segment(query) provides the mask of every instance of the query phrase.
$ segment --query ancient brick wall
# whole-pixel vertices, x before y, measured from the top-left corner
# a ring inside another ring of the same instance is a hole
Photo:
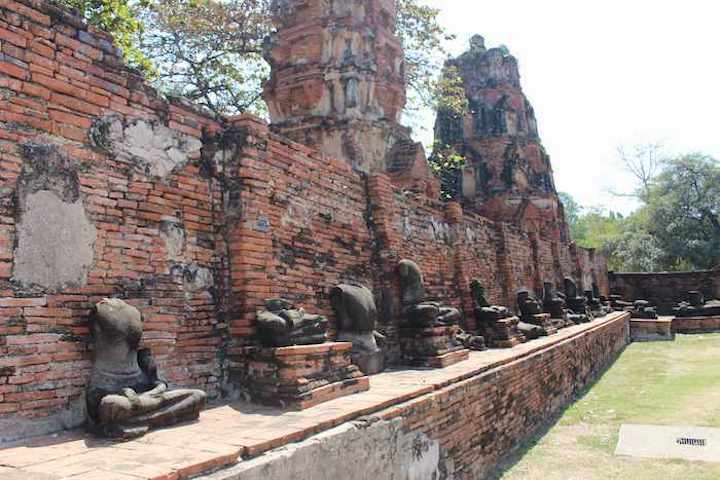
[[[181,104],[163,101],[135,75],[126,70],[107,36],[85,28],[79,20],[43,2],[0,3],[0,292],[0,429],[6,434],[13,429],[39,431],[77,424],[82,418],[82,396],[90,366],[89,307],[104,296],[124,297],[142,309],[145,323],[144,343],[154,350],[164,376],[174,384],[199,386],[216,396],[219,374],[217,355],[223,329],[218,300],[223,290],[224,244],[217,231],[221,199],[217,182],[202,173],[200,158],[201,130],[217,128],[215,121]]]
[[[365,176],[352,170],[348,164],[335,159],[325,157],[299,144],[269,133],[265,125],[251,118],[235,121],[233,128],[223,135],[234,142],[219,140],[224,149],[217,153],[229,167],[225,173],[237,187],[238,216],[226,224],[231,260],[231,274],[234,305],[230,329],[235,345],[245,343],[254,333],[254,315],[267,298],[282,297],[294,301],[311,312],[326,315],[332,320],[329,292],[332,287],[342,282],[358,282],[373,288],[371,261],[372,245],[366,217],[367,201]]]
[[[508,305],[517,308],[516,301],[516,292],[521,289],[527,289],[539,294],[542,286],[539,282],[539,278],[536,271],[536,267],[533,255],[531,240],[528,234],[515,226],[507,224],[503,224],[502,231],[502,235],[504,239],[505,260],[507,265],[508,273],[506,279],[509,296]]]
[[[538,236],[536,239],[536,246],[538,265],[538,272],[543,282],[548,282],[553,283],[556,287],[561,285],[561,270],[553,254],[553,242]]]
[[[712,270],[689,272],[635,273],[625,273],[609,272],[609,287],[612,292],[622,295],[625,299],[630,300],[645,299],[658,307],[661,313],[670,314],[673,306],[682,301],[688,301],[688,292],[693,290],[702,291],[708,300],[720,297],[720,270]]]
[[[109,37],[85,26],[79,19],[43,1],[20,0],[0,3],[0,432],[8,436],[50,431],[77,425],[82,419],[82,396],[89,372],[92,344],[87,319],[93,304],[104,297],[120,297],[139,307],[144,316],[144,344],[153,350],[162,373],[172,384],[203,388],[216,398],[227,375],[227,359],[253,341],[255,310],[269,297],[283,296],[313,312],[331,316],[327,291],[339,282],[358,281],[374,289],[381,312],[381,324],[392,339],[399,313],[396,265],[401,258],[415,259],[424,271],[429,295],[464,310],[472,327],[472,302],[467,285],[475,277],[482,279],[492,301],[512,305],[517,287],[538,288],[540,278],[557,268],[576,261],[568,245],[556,244],[550,259],[546,239],[459,209],[459,204],[445,203],[399,188],[386,174],[363,175],[343,163],[269,132],[267,126],[255,118],[219,119],[179,99],[163,99],[124,65]]]
[[[502,305],[509,305],[505,284],[505,274],[500,265],[500,255],[498,255],[498,243],[501,238],[497,231],[497,224],[483,217],[466,213],[463,217],[463,222],[457,226],[458,254],[458,277],[459,283],[463,290],[463,308],[469,326],[474,326],[474,303],[469,291],[469,285],[472,280],[477,279],[482,283],[486,290],[487,299],[493,304]]]

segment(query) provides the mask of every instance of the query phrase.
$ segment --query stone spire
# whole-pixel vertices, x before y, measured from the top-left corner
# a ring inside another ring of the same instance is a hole
[[[263,96],[269,108],[273,130],[283,135],[333,156],[344,159],[362,171],[385,170],[391,161],[387,158],[398,139],[408,140],[409,134],[398,122],[406,100],[403,50],[396,35],[396,0],[275,0],[274,19],[277,31],[268,42],[265,55],[272,68],[271,77],[265,86]]]
[[[522,90],[517,60],[503,47],[486,49],[483,36],[477,35],[470,40],[470,49],[454,60],[447,61],[446,68],[456,67],[463,80],[469,106],[468,112],[463,119],[451,112],[439,111],[435,127],[435,143],[444,148],[451,147],[466,158],[466,166],[456,180],[465,206],[473,209],[492,219],[519,223],[530,229],[542,231],[555,237],[567,237],[567,230],[563,210],[555,188],[550,159],[540,141],[534,111]]]

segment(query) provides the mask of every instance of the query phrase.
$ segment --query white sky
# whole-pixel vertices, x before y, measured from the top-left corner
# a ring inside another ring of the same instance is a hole
[[[616,153],[617,146],[660,141],[671,152],[701,151],[720,159],[720,2],[713,0],[426,0],[442,10],[441,21],[459,38],[449,48],[454,56],[464,51],[470,36],[477,33],[484,35],[488,48],[505,43],[519,60],[524,91],[535,108],[542,140],[552,160],[558,190],[568,192],[585,206],[601,206],[625,212],[632,209],[632,204],[609,194],[609,190],[628,191],[633,181],[621,170]],[[427,132],[417,132],[425,144],[431,144],[431,137]],[[428,117],[425,122],[431,132],[433,120]]]

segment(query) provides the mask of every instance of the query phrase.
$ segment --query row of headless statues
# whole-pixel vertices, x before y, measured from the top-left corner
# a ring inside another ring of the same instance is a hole
[[[143,316],[138,309],[119,299],[105,299],[96,305],[90,321],[95,343],[93,368],[86,394],[88,425],[93,432],[103,436],[126,439],[141,436],[152,428],[168,426],[197,418],[206,401],[205,391],[190,389],[168,389],[168,384],[159,377],[157,366],[149,349],[141,348]],[[507,307],[490,305],[481,284],[475,280],[471,285],[479,332],[468,333],[456,328],[457,341],[469,349],[484,350],[486,339],[500,345],[504,339],[520,336],[531,339],[548,333],[539,318],[551,317],[565,326],[589,321],[595,315],[609,313],[610,307],[590,292],[581,297],[571,279],[565,279],[565,293],[557,293],[546,283],[543,301],[538,300],[527,290],[518,291],[519,319]],[[373,293],[362,285],[342,284],[330,291],[331,304],[336,315],[337,341],[353,342],[353,358],[381,357],[384,336],[376,330],[378,315]],[[320,344],[329,341],[328,332],[329,323],[326,317],[308,313],[284,299],[266,300],[265,308],[257,313],[257,341],[265,347],[274,348],[298,345]],[[397,269],[400,287],[401,327],[407,329],[429,329],[441,327],[457,326],[463,321],[460,311],[427,297],[421,269],[411,260],[401,260]],[[366,363],[371,374],[383,369],[378,364]]]

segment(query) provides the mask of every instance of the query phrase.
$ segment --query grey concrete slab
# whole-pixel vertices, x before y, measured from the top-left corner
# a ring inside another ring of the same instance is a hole
[[[624,424],[620,429],[619,441],[615,453],[617,455],[644,458],[673,459],[682,459],[691,461],[720,462],[720,429],[688,426],[660,426]]]

